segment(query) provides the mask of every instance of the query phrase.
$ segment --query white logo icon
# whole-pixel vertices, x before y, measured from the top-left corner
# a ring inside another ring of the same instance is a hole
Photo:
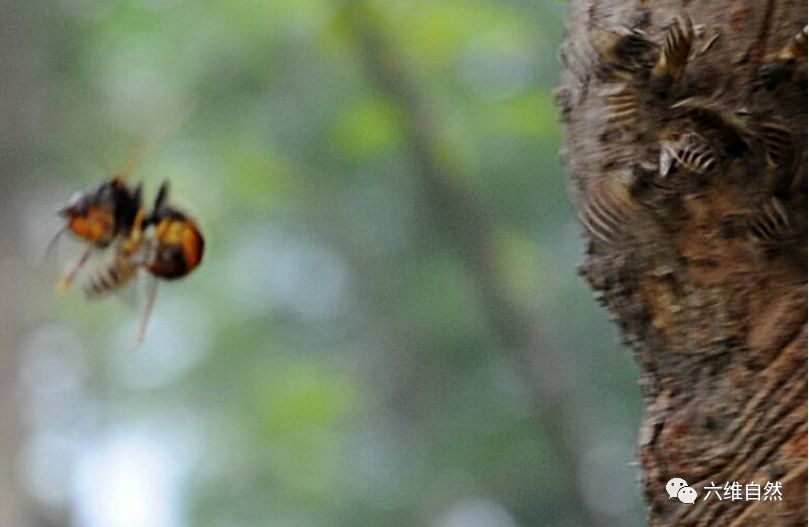
[[[666,485],[666,490],[670,498],[676,498],[680,489],[688,486],[687,482],[683,478],[674,478],[670,479]]]
[[[683,503],[693,504],[696,501],[697,493],[693,488],[689,487],[686,481],[681,478],[671,478],[666,485],[666,490],[670,499],[676,497]]]
[[[692,488],[687,486],[682,488],[681,488],[677,495],[678,499],[683,503],[694,504],[697,496],[697,492]]]

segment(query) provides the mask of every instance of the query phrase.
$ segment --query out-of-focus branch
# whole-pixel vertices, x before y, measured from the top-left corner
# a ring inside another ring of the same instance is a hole
[[[576,403],[575,390],[577,381],[573,365],[558,349],[554,349],[540,327],[538,318],[532,309],[518,301],[507,287],[504,272],[497,259],[497,241],[494,224],[483,201],[464,185],[462,172],[452,160],[452,153],[443,148],[438,117],[440,113],[425,96],[385,28],[386,23],[368,2],[361,0],[346,0],[344,4],[346,19],[369,77],[378,88],[400,107],[414,164],[414,174],[418,177],[423,197],[427,200],[437,222],[447,231],[468,267],[471,279],[475,285],[490,328],[528,383],[536,406],[545,422],[550,422],[556,449],[563,455],[562,462],[575,481],[581,476],[586,456],[588,427]],[[576,485],[570,496],[579,505],[582,517],[577,525],[612,525],[614,520],[588,507],[580,485]]]

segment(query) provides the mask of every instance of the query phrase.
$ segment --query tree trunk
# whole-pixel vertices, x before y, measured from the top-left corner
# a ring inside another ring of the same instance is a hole
[[[586,257],[581,269],[602,304],[610,310],[643,369],[645,413],[638,447],[651,526],[786,526],[807,524],[806,196],[806,3],[788,0],[678,0],[572,0],[567,38],[560,53],[564,76],[558,94],[566,130],[565,158],[570,187],[585,232]],[[673,477],[683,478],[698,494],[693,505],[668,496],[665,485]],[[766,483],[780,483],[783,500],[764,500]],[[723,488],[739,481],[741,496]],[[755,484],[760,485],[762,500],[755,501]],[[709,496],[708,486],[724,487]]]

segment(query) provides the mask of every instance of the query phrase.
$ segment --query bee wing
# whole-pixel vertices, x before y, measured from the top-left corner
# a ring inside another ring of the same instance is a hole
[[[160,115],[160,125],[156,126],[150,126],[152,132],[146,135],[147,139],[141,140],[140,143],[131,149],[121,169],[114,174],[114,176],[126,180],[134,171],[138,169],[148,155],[155,149],[163,143],[189,120],[196,107],[196,102],[187,107],[181,109],[177,112],[167,116],[163,114]]]
[[[126,181],[132,173],[140,167],[147,155],[156,145],[154,142],[143,142],[130,150],[121,169],[114,173],[114,177],[119,178]]]
[[[676,160],[675,154],[671,144],[666,141],[663,141],[660,148],[659,167],[659,173],[662,178],[666,177],[670,174]]]

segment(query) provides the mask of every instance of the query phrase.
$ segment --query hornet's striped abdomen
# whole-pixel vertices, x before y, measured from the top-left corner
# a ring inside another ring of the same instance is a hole
[[[87,279],[83,286],[84,294],[90,299],[94,299],[121,288],[128,284],[136,274],[137,270],[137,266],[133,264],[125,257],[117,258],[107,266],[101,269]]]

